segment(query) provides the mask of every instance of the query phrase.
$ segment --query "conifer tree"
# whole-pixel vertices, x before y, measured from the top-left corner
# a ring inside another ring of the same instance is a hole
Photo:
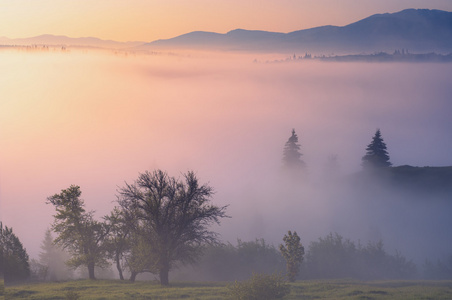
[[[0,271],[3,275],[4,281],[6,283],[12,282],[20,280],[24,280],[28,278],[30,274],[29,258],[28,254],[17,236],[13,232],[12,228],[8,228],[7,226],[3,226],[2,222],[0,222],[0,253],[2,256],[1,270]]]
[[[386,144],[385,144],[381,135],[380,129],[377,130],[373,138],[371,143],[367,146],[366,150],[366,154],[362,158],[362,165],[365,169],[372,168],[390,167],[392,165],[389,160],[389,156],[387,150]]]
[[[300,146],[298,143],[298,137],[293,128],[291,137],[288,140],[285,145],[283,153],[283,164],[284,168],[291,170],[301,170],[305,168],[305,163],[301,158],[302,154],[300,151]]]
[[[41,251],[39,254],[39,264],[43,267],[42,271],[43,271],[42,275],[44,280],[56,281],[59,280],[65,280],[71,278],[72,273],[68,266],[66,265],[66,261],[70,260],[69,254],[56,244],[55,243],[50,229],[46,230],[44,238],[41,244]]]

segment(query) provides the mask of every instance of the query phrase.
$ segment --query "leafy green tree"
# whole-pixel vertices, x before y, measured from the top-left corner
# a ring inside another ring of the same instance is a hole
[[[217,234],[209,230],[208,226],[214,223],[219,224],[219,219],[225,217],[226,206],[220,207],[211,204],[210,200],[213,194],[212,188],[208,185],[200,185],[194,173],[190,171],[184,175],[184,180],[180,180],[173,177],[169,177],[166,172],[159,170],[152,172],[141,173],[134,184],[128,184],[119,190],[119,197],[118,201],[122,209],[134,216],[139,222],[140,230],[136,232],[142,236],[141,241],[148,243],[145,248],[138,249],[148,257],[143,257],[143,261],[148,260],[154,271],[159,273],[161,285],[169,285],[169,272],[177,262],[194,262],[200,255],[201,246],[205,243],[213,243],[217,241]]]
[[[366,169],[374,168],[389,167],[392,165],[387,151],[387,147],[381,135],[380,129],[377,130],[373,138],[371,143],[367,146],[366,150],[366,154],[362,158],[362,166]]]
[[[135,281],[137,275],[141,273],[152,273],[154,274],[159,273],[158,265],[159,263],[159,259],[154,248],[150,246],[153,242],[154,234],[151,233],[143,228],[140,228],[139,231],[133,231],[131,239],[133,242],[129,253],[126,258],[128,268],[130,272],[130,281],[133,282]]]
[[[100,267],[104,267],[108,265],[106,251],[105,247],[103,243],[109,231],[108,227],[105,223],[96,221],[93,218],[94,211],[86,212],[84,206],[84,201],[80,199],[81,193],[80,187],[72,185],[67,189],[62,190],[60,194],[56,194],[47,198],[49,203],[53,204],[57,212],[54,216],[54,222],[52,226],[53,231],[59,234],[54,243],[59,245],[71,254],[71,258],[67,264],[75,268],[82,266],[86,266],[88,270],[89,278],[95,279],[94,271],[96,266]]]
[[[303,170],[306,166],[305,162],[301,158],[302,154],[300,151],[300,146],[298,143],[298,137],[293,128],[292,134],[289,138],[284,147],[283,154],[283,165],[286,170],[298,171]]]
[[[280,250],[282,254],[286,261],[287,271],[287,275],[290,282],[294,282],[296,277],[299,272],[301,264],[303,261],[304,251],[304,247],[302,246],[301,239],[295,231],[292,233],[289,229],[288,234],[286,234],[283,239],[285,245],[281,244],[280,246]]]
[[[122,211],[117,207],[115,207],[109,216],[105,217],[105,220],[108,222],[110,230],[109,234],[106,240],[106,246],[107,252],[109,256],[115,263],[119,274],[120,280],[124,280],[123,269],[124,261],[125,257],[130,251],[132,244],[131,238],[132,227],[128,223]]]
[[[152,255],[148,246],[151,241],[147,240],[148,235],[144,232],[145,228],[135,218],[136,214],[132,211],[125,210],[119,207],[115,207],[109,216],[104,218],[109,223],[110,232],[106,241],[107,252],[110,259],[112,259],[116,265],[120,279],[124,280],[123,271],[127,269],[130,273],[130,281],[135,281],[137,275],[140,273],[155,271],[155,263],[152,259]]]
[[[12,228],[5,227],[0,221],[0,247],[2,254],[3,259],[1,264],[3,276],[5,283],[17,281],[27,279],[30,275],[29,257],[25,249],[17,236],[13,232]]]

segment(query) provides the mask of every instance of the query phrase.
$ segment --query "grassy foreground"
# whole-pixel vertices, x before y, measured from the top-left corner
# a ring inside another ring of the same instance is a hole
[[[148,282],[139,282],[133,283],[114,280],[102,280],[92,281],[82,280],[57,283],[43,283],[16,285],[5,288],[5,299],[77,299],[78,294],[80,300],[135,299],[198,299],[202,300],[211,299],[228,299],[228,283],[174,283],[169,287],[161,287],[158,283]],[[377,281],[363,282],[351,280],[323,280],[321,281],[301,281],[291,284],[291,294],[284,299],[426,299],[452,299],[452,281]]]

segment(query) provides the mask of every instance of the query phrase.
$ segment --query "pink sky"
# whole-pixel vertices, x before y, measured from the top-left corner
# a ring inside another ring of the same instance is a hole
[[[409,8],[425,8],[452,11],[452,0],[342,0],[285,0],[275,1],[265,0],[261,1],[239,0],[218,1],[204,0],[160,0],[154,1],[132,0],[99,0],[95,1],[81,0],[15,0],[0,2],[0,35],[12,38],[22,38],[45,34],[65,35],[72,37],[83,37],[90,36],[121,41],[139,40],[148,42],[158,39],[169,38],[192,31],[200,30],[224,33],[237,28],[285,32],[325,25],[343,26],[377,13],[394,12]]]
[[[234,59],[213,60],[160,55],[119,57],[109,53],[53,52],[13,52],[6,49],[0,53],[0,201],[0,216],[7,226],[12,226],[32,256],[36,257],[43,237],[52,220],[53,208],[45,204],[45,198],[73,184],[80,185],[88,210],[95,209],[103,216],[113,208],[117,187],[134,180],[140,172],[161,167],[175,177],[189,169],[197,171],[202,181],[209,181],[217,192],[215,202],[221,204],[231,204],[230,214],[236,219],[225,221],[226,238],[234,240],[239,232],[244,238],[270,237],[275,224],[268,223],[268,231],[240,233],[238,227],[246,222],[249,212],[256,215],[256,227],[262,229],[259,212],[250,211],[260,199],[259,180],[278,171],[282,148],[293,127],[299,134],[305,156],[314,174],[320,170],[328,155],[338,154],[346,172],[359,170],[360,158],[375,129],[381,127],[395,165],[409,164],[424,166],[450,165],[450,81],[452,72],[450,65],[390,64],[367,65],[353,64],[252,64],[253,57],[245,57],[245,63]],[[346,25],[376,13],[393,12],[408,8],[432,8],[452,11],[452,1],[325,0],[307,1],[219,1],[77,0],[9,0],[0,2],[0,36],[15,38],[52,34],[74,37],[93,36],[104,39],[150,41],[174,36],[196,30],[223,32],[239,28],[287,32],[326,24]],[[278,237],[289,225],[281,221],[281,230],[273,235]],[[419,146],[419,134],[423,140]]]

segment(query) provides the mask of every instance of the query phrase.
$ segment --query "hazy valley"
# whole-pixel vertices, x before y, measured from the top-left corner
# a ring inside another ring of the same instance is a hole
[[[420,267],[426,261],[447,261],[452,255],[451,225],[452,189],[451,86],[452,64],[448,63],[452,49],[451,12],[430,10],[406,10],[399,13],[376,15],[343,27],[327,26],[288,33],[236,30],[224,34],[201,32],[189,33],[169,40],[122,43],[91,38],[74,39],[48,35],[22,40],[0,39],[0,58],[2,99],[0,103],[0,136],[2,143],[0,166],[1,221],[14,229],[32,258],[38,257],[45,232],[51,225],[55,212],[45,199],[72,185],[79,185],[88,210],[94,209],[97,220],[109,213],[116,204],[119,188],[135,179],[141,171],[161,169],[176,177],[190,170],[214,188],[213,204],[227,207],[228,218],[213,227],[225,245],[262,239],[277,247],[288,230],[297,230],[306,251],[311,243],[335,233],[363,248],[383,241],[385,252],[396,257],[399,253]],[[362,157],[376,129],[381,129],[393,167],[372,176],[362,171]],[[282,168],[283,149],[293,129],[297,132],[307,172],[302,178],[287,177]],[[425,32],[416,27],[412,22],[425,24]],[[420,53],[435,51],[427,60]],[[388,51],[389,59],[379,51]],[[312,52],[314,58],[302,57]],[[261,63],[282,61],[295,63]]]

